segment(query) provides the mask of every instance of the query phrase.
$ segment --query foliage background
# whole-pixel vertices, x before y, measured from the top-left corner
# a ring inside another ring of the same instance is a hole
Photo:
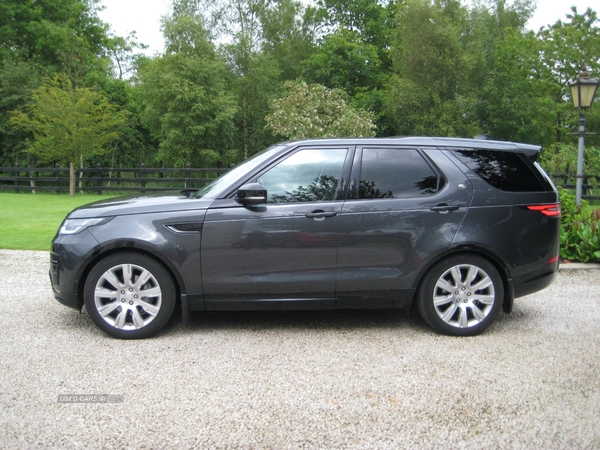
[[[600,26],[595,10],[563,12],[569,17],[534,32],[524,29],[536,6],[533,0],[318,0],[310,3],[293,0],[172,0],[170,14],[162,18],[162,29],[166,44],[165,51],[150,58],[138,52],[145,46],[134,35],[116,37],[98,17],[99,0],[0,0],[0,166],[75,162],[84,166],[127,167],[145,165],[161,167],[186,165],[224,167],[242,160],[279,140],[303,136],[362,135],[434,135],[468,137],[487,133],[491,138],[540,144],[545,148],[542,161],[549,172],[575,171],[577,112],[571,106],[568,87],[584,64],[592,77],[600,78]],[[586,139],[586,172],[599,173],[600,136],[591,134]],[[71,99],[73,105],[84,92],[88,102],[86,113],[57,115],[53,98]],[[65,137],[83,134],[75,118],[87,120],[89,148],[66,149]],[[597,107],[588,111],[588,131],[600,129],[600,112]],[[312,94],[298,94],[301,86],[309,86]],[[326,93],[319,104],[314,103],[316,92]],[[44,133],[37,124],[53,123]]]

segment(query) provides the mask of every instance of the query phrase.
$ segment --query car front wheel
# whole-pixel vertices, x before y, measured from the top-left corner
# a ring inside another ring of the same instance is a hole
[[[429,325],[442,333],[455,336],[470,336],[478,334],[485,330],[493,321],[501,308],[504,292],[502,280],[496,268],[488,260],[476,255],[464,254],[450,256],[435,265],[425,274],[417,293],[417,304],[420,314]]]
[[[145,338],[153,335],[163,327],[172,315],[176,299],[176,291],[172,277],[162,265],[149,256],[135,253],[118,253],[109,256],[97,263],[90,272],[84,287],[84,302],[89,315],[96,325],[110,336],[123,339]]]

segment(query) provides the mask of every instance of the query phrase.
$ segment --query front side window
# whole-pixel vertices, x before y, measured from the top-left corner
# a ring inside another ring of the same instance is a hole
[[[256,180],[266,188],[268,194],[267,203],[285,203],[327,201],[334,200],[348,149],[305,149],[297,152],[263,174]]]
[[[363,153],[359,189],[359,199],[389,199],[419,197],[435,194],[441,187],[441,179],[416,149],[376,149],[364,148]]]

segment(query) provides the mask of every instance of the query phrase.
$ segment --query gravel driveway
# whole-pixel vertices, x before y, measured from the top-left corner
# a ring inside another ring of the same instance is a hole
[[[517,300],[513,314],[501,316],[482,336],[469,338],[453,338],[435,334],[415,313],[395,311],[231,313],[194,313],[188,326],[175,317],[156,338],[140,341],[120,341],[107,337],[92,324],[89,317],[56,303],[49,288],[47,252],[0,251],[0,366],[0,448],[64,447],[69,448],[337,448],[366,449],[429,448],[472,448],[581,449],[600,448],[600,271],[562,271],[551,289]]]

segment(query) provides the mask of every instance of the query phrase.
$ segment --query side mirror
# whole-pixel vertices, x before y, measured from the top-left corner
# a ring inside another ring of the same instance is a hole
[[[249,183],[242,186],[238,189],[235,201],[243,205],[253,205],[262,204],[267,202],[267,191],[264,186],[259,183]]]

